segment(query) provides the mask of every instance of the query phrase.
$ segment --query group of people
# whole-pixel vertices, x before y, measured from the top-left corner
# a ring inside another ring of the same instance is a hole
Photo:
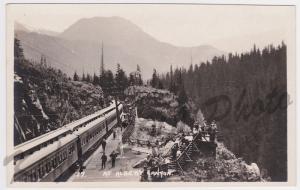
[[[119,156],[117,155],[123,156],[124,154],[123,146],[122,141],[122,139],[121,138],[116,140],[120,141],[118,143],[117,149],[112,151],[110,155],[109,156],[111,159],[112,168],[116,167],[115,166],[116,158]],[[102,162],[101,167],[103,169],[107,168],[106,167],[106,163],[108,159],[108,157],[105,152],[107,143],[107,140],[104,138],[101,143],[102,148],[103,152],[102,156],[101,157]],[[117,138],[117,134],[116,130],[113,130],[113,137],[114,141]]]
[[[203,138],[209,137],[209,141],[214,143],[217,131],[217,126],[215,121],[212,121],[211,124],[207,124],[206,120],[205,122],[204,120],[202,125],[201,125],[196,122],[192,127],[191,129],[194,137],[195,136],[198,134],[200,135],[200,137],[199,139],[203,139],[201,137],[205,137]]]
[[[156,181],[164,178],[166,176],[161,175],[157,175],[157,173],[162,172],[168,173],[168,163],[170,163],[170,161],[167,157],[163,157],[162,154],[158,154],[154,155],[153,154],[149,154],[144,162],[143,173],[142,171],[141,177],[141,181],[149,181],[148,177],[148,169],[150,173],[150,175],[153,181]]]
[[[116,159],[118,156],[119,155],[123,156],[124,153],[123,148],[122,139],[121,137],[123,137],[116,134],[122,133],[119,131],[122,130],[121,127],[119,128],[114,128],[112,132],[113,138],[113,140],[115,140],[119,141],[117,148],[117,149],[112,151],[109,156],[111,158],[112,168],[114,168],[115,167]],[[105,138],[104,138],[101,143],[102,149],[103,154],[102,154],[101,158],[102,164],[101,163],[101,168],[104,169],[106,168],[106,164],[108,159],[108,157],[105,152],[106,152],[107,139]],[[119,137],[117,137],[118,135]]]
[[[119,153],[114,150],[113,150],[109,156],[111,157],[112,168],[116,167],[115,166],[116,159]],[[103,169],[107,168],[106,167],[107,158],[108,158],[106,154],[105,153],[104,151],[101,157],[102,162],[101,167]]]
[[[211,124],[207,124],[207,121],[205,120],[204,119],[203,124],[199,124],[198,122],[195,122],[193,126],[192,125],[191,129],[193,133],[198,133],[199,131],[202,132],[206,132],[215,131],[217,130],[217,126],[215,121],[212,121]]]
[[[119,150],[118,151],[114,150],[112,151],[110,155],[109,155],[111,159],[112,167],[113,169],[115,166],[116,158],[117,158],[119,154],[123,155],[123,146],[120,141],[120,143],[118,144],[118,148]],[[106,144],[106,139],[103,139],[102,144],[101,142],[103,153],[101,157],[102,162],[101,167],[103,169],[107,168],[106,167],[106,163],[108,159],[108,158],[105,152]]]
[[[131,125],[135,116],[135,112],[131,113],[128,114],[126,118],[124,115],[124,119],[122,116],[122,123],[119,128],[115,128],[112,130],[113,138],[114,140],[118,140],[119,142],[117,148],[117,150],[113,150],[110,155],[112,167],[113,168],[115,167],[116,159],[119,155],[122,156],[124,155],[124,153],[122,139],[122,135],[119,135],[119,140],[117,136],[117,134],[123,133],[122,132],[123,130],[129,126],[127,125]],[[103,153],[101,157],[102,162],[101,167],[103,169],[105,169],[107,160],[108,160],[108,156],[105,154],[106,140],[107,139],[103,139],[102,144],[101,142]]]

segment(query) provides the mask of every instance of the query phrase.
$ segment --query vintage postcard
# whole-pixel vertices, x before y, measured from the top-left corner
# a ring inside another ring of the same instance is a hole
[[[7,185],[13,187],[111,187],[190,186],[292,186],[296,184],[296,139],[295,106],[296,8],[292,5],[176,4],[15,4],[6,4],[7,96],[7,153],[5,161],[7,172]]]

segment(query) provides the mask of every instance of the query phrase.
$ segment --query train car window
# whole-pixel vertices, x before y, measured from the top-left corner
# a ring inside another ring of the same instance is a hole
[[[49,166],[49,171],[53,170],[52,169],[53,160],[51,159]]]
[[[42,170],[41,172],[42,168],[41,170],[42,166],[40,164],[38,167],[38,177],[39,179],[42,178]]]
[[[47,161],[45,166],[46,168],[46,173],[50,172],[49,171],[49,161]]]
[[[48,171],[49,172],[52,170],[51,163],[49,160]]]
[[[36,170],[35,169],[33,174],[34,178],[34,181],[37,181],[38,179],[38,171]]]
[[[27,174],[25,174],[27,173],[23,174],[23,180],[21,181],[27,182]]]
[[[58,157],[57,154],[54,160],[55,160],[54,164],[55,162],[55,167],[57,167],[58,163]]]
[[[25,174],[26,176],[25,175],[26,179],[25,181],[28,182],[30,181],[30,174],[28,173]]]
[[[28,173],[27,176],[27,181],[30,182],[31,180],[31,173]]]
[[[49,163],[48,160],[45,166],[46,166],[46,173],[50,172],[49,171]]]
[[[29,181],[32,182],[33,182],[33,174],[31,172],[29,176]]]
[[[33,169],[31,176],[31,180],[32,182],[36,181],[36,174],[34,170]]]
[[[41,179],[44,175],[45,173],[45,165],[43,163],[41,166],[41,177],[42,175]]]
[[[52,164],[52,168],[55,168],[56,167],[55,160],[53,157]]]

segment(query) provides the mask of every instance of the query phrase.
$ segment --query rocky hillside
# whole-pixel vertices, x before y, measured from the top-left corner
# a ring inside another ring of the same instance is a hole
[[[200,155],[196,161],[191,163],[181,176],[173,176],[166,180],[169,181],[175,181],[198,182],[256,182],[271,181],[270,177],[268,177],[265,171],[260,169],[256,163],[247,164],[242,158],[238,158],[221,143],[218,143],[216,150],[216,158],[204,155]]]
[[[260,170],[256,163],[247,164],[242,158],[238,158],[231,152],[221,143],[218,143],[216,154],[216,159],[211,158],[207,157],[200,157],[191,167],[185,174],[184,181],[199,181],[222,182],[246,182],[246,181],[250,182],[269,181],[270,179],[264,172]]]
[[[104,103],[103,94],[101,88],[88,83],[71,80],[63,73],[59,70],[45,66],[47,65],[41,64],[33,63],[23,58],[15,58],[14,88],[14,92],[15,130],[15,145],[43,134],[60,127],[72,121],[94,112],[102,108]]]
[[[180,117],[183,106],[187,113],[191,113],[193,106],[190,102],[184,105],[180,105],[178,101],[178,97],[174,94],[167,90],[158,89],[147,86],[131,86],[125,90],[125,94],[135,97],[137,105],[138,116],[143,118],[156,120],[169,123],[171,125],[176,126],[177,122],[178,122],[182,119]],[[188,118],[191,118],[190,114]]]

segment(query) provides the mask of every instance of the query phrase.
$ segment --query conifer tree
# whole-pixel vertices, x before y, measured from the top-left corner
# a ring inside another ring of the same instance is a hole
[[[117,65],[117,70],[115,78],[116,87],[121,91],[122,91],[126,90],[124,89],[127,88],[128,84],[128,80],[126,75],[123,69],[121,68],[119,62]]]
[[[143,85],[143,80],[142,79],[140,66],[137,64],[137,71],[139,75],[138,76],[137,81],[137,85],[141,85],[139,86]]]
[[[79,77],[76,71],[75,72],[73,76],[73,80],[75,81],[79,81]]]
[[[150,82],[150,83],[153,88],[157,88],[158,87],[159,79],[158,78],[156,69],[153,69],[153,73],[152,78]]]
[[[85,73],[83,72],[82,76],[81,81],[86,81]]]
[[[20,40],[16,38],[14,38],[14,57],[17,58],[22,58],[22,59],[24,58],[24,54],[23,49],[21,46]]]
[[[99,80],[98,76],[94,73],[93,80],[93,84],[95,85],[99,85]]]
[[[91,82],[91,77],[89,73],[87,73],[85,81],[89,83]]]

